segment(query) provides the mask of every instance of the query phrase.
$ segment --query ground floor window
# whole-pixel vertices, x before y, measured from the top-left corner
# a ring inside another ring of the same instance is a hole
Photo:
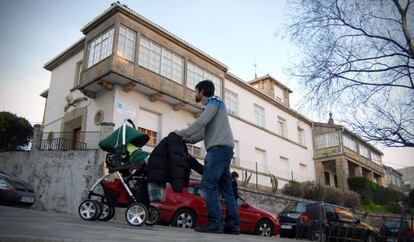
[[[150,138],[147,144],[150,145],[154,145],[154,147],[157,143],[157,132],[156,132],[152,130],[147,129],[140,127],[138,127],[138,130],[143,133],[148,135]]]

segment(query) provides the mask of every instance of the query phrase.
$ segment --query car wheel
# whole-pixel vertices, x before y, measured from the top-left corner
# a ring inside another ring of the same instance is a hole
[[[265,236],[269,237],[273,236],[273,224],[267,220],[260,220],[256,227],[255,234],[262,236]]]
[[[146,220],[145,224],[150,226],[154,225],[158,223],[160,219],[160,212],[158,208],[154,206],[150,205],[148,209],[148,211],[149,215],[147,220]]]
[[[140,203],[133,203],[127,207],[125,214],[125,217],[128,224],[134,226],[140,226],[144,224],[148,217],[148,211],[145,205],[144,205]]]
[[[102,210],[100,204],[96,201],[88,199],[86,200],[85,200],[80,204],[78,209],[78,213],[82,220],[93,221],[99,218],[101,214]]]
[[[326,240],[326,236],[325,232],[315,231],[312,236],[312,240],[314,240],[322,242],[328,241]]]
[[[115,208],[107,203],[106,202],[102,202],[100,203],[102,210],[102,212],[98,220],[103,221],[108,221],[112,219],[114,217],[115,213]]]
[[[369,235],[366,241],[367,242],[375,242],[376,241],[373,235]]]
[[[194,228],[196,224],[196,217],[193,211],[186,209],[181,209],[183,210],[179,210],[174,216],[172,220],[171,224],[176,227],[187,228]]]

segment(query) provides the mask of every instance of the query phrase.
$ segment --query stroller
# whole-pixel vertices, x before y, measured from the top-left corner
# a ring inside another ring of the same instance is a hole
[[[105,159],[105,164],[110,172],[98,179],[89,191],[86,200],[82,201],[78,209],[79,216],[84,220],[92,221],[96,220],[105,221],[112,219],[115,214],[115,207],[126,208],[125,215],[126,220],[131,226],[152,225],[157,224],[161,216],[158,208],[150,205],[148,190],[146,179],[147,171],[147,161],[149,153],[141,150],[141,147],[147,143],[149,139],[147,135],[137,131],[132,121],[128,119],[124,122],[122,126],[116,130],[108,137],[101,141],[99,145],[102,150],[108,152]],[[95,191],[99,184],[102,188],[104,194]],[[115,176],[116,178],[112,181],[109,180]],[[127,121],[131,126],[127,125]]]

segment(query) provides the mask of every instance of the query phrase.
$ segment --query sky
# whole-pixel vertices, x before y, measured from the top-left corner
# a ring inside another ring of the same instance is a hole
[[[230,72],[246,81],[253,80],[256,72],[258,76],[269,74],[293,90],[291,97],[293,107],[300,103],[304,94],[297,81],[288,75],[287,69],[300,57],[300,51],[289,40],[278,35],[288,20],[286,0],[189,0],[141,0],[129,1],[125,0],[120,2],[133,10],[228,66]],[[101,0],[0,0],[0,111],[8,111],[24,117],[33,124],[42,122],[45,99],[38,95],[49,87],[51,73],[43,68],[44,64],[83,36],[79,30],[95,17],[108,8],[113,1]],[[385,164],[398,168],[406,166],[414,166],[414,148],[385,148],[378,146],[384,153]],[[324,117],[312,117],[314,121],[327,122],[328,114]]]

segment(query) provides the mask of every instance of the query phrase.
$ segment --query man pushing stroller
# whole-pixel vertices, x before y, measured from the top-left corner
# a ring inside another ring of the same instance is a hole
[[[230,165],[233,154],[234,141],[226,110],[225,105],[220,98],[214,95],[215,88],[213,82],[208,80],[205,80],[198,83],[195,88],[195,102],[201,102],[204,106],[204,110],[200,117],[192,124],[188,128],[175,132],[185,141],[189,143],[196,143],[203,140],[207,151],[205,159],[202,179],[201,183],[204,191],[208,214],[208,225],[204,227],[198,227],[194,230],[198,232],[239,234],[240,230],[238,209],[231,182],[232,179],[230,171]],[[226,220],[223,228],[223,220],[220,207],[219,189],[224,196],[227,208]]]

